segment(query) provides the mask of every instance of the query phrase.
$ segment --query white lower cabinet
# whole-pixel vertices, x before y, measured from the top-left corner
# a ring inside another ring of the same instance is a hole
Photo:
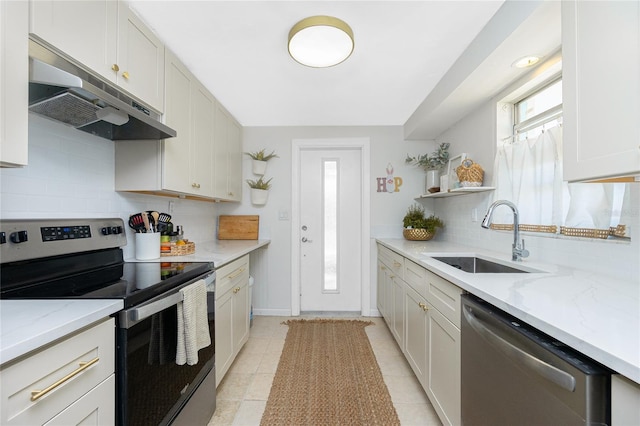
[[[115,324],[113,319],[109,319],[5,366],[0,369],[1,391],[1,411],[0,424],[5,425],[115,425]]]
[[[611,410],[611,422],[612,426],[625,426],[640,425],[640,385],[623,376],[613,374],[611,382],[611,401],[612,405]]]
[[[387,306],[381,312],[413,371],[416,375],[443,424],[459,425],[461,421],[461,389],[460,302],[461,289],[408,259],[403,257],[378,244],[379,261],[378,276],[378,293],[385,296],[382,306]],[[391,258],[391,265],[403,264],[403,271],[392,271],[389,264]],[[391,288],[391,298],[386,290]]]
[[[216,386],[220,383],[242,347],[248,339],[250,322],[249,313],[250,308],[249,295],[249,254],[216,270],[215,309],[215,348]]]

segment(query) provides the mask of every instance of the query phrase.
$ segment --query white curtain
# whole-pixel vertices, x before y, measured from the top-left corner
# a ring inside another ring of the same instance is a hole
[[[624,222],[626,206],[630,197],[628,185],[617,183],[582,183],[568,184],[562,181],[562,125],[557,125],[544,131],[534,138],[504,144],[498,147],[494,167],[494,200],[505,199],[514,202],[518,207],[521,224],[550,225],[584,228],[606,229]],[[494,211],[494,222],[511,224],[513,220],[511,211],[505,208]]]

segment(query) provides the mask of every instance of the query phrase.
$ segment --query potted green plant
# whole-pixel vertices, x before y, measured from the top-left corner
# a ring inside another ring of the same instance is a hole
[[[254,152],[245,152],[252,160],[252,170],[253,174],[263,176],[266,170],[267,163],[270,159],[278,157],[273,150],[270,154],[266,154],[266,149],[262,149],[262,150]]]
[[[436,216],[432,214],[426,218],[424,208],[420,205],[414,204],[409,207],[403,219],[403,224],[404,228],[403,233],[404,238],[408,240],[417,240],[424,241],[432,239],[435,235],[437,228],[444,227],[444,223]]]
[[[439,192],[440,188],[440,182],[439,177],[443,168],[448,165],[449,157],[449,151],[450,143],[441,143],[436,151],[429,154],[427,154],[411,157],[408,153],[404,163],[421,167],[426,173],[426,183],[425,188],[427,192]]]
[[[247,183],[251,189],[251,200],[252,204],[258,205],[262,205],[266,204],[268,197],[268,192],[271,186],[270,181],[271,183],[272,178],[265,180],[261,177],[257,180],[247,180]]]

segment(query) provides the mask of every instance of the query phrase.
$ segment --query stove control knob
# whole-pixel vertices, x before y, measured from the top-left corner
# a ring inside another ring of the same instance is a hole
[[[123,230],[122,226],[113,226],[115,227],[111,227],[111,233],[116,235],[121,234],[122,234]]]
[[[101,233],[104,235],[110,235],[112,230],[112,228],[108,227],[105,227],[101,228]]]
[[[0,244],[5,244],[6,242],[6,233],[4,232],[0,232]]]
[[[17,244],[18,243],[22,243],[28,241],[28,238],[27,231],[18,231],[10,234],[10,241]]]

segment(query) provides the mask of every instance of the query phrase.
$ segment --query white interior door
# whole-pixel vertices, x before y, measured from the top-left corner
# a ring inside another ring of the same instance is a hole
[[[362,271],[362,201],[363,196],[361,150],[352,148],[340,149],[319,149],[303,149],[300,154],[299,219],[299,241],[298,245],[300,265],[300,311],[361,311]]]

